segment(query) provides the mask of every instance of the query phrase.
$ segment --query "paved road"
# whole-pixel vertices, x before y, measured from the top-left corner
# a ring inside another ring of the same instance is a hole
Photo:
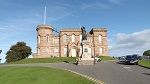
[[[115,62],[101,62],[94,65],[93,66],[88,66],[86,65],[87,66],[79,65],[79,66],[78,65],[70,64],[69,63],[55,63],[55,64],[30,64],[30,66],[45,66],[45,67],[55,67],[55,68],[68,69],[69,70],[75,71],[85,75],[84,74],[92,77],[102,81],[106,83],[105,84],[150,84],[150,69],[147,69],[136,65],[121,65],[121,64],[117,64]],[[28,66],[28,64],[23,65],[23,66]],[[6,65],[1,65],[1,66],[6,66]],[[7,66],[12,66],[12,65],[7,65]],[[17,66],[22,66],[22,65],[17,65]],[[13,66],[16,66],[16,65],[13,65]]]

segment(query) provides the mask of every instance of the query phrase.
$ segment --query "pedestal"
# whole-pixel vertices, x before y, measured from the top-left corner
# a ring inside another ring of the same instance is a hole
[[[89,51],[89,43],[91,43],[87,40],[83,40],[82,43],[81,47],[82,45],[82,53],[80,58],[78,58],[78,65],[93,65],[94,63],[94,58],[91,57],[93,56],[89,53],[88,49]]]

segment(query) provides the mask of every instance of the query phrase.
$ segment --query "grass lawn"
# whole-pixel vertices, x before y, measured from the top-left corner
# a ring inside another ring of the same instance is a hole
[[[52,58],[29,58],[18,61],[14,62],[12,62],[10,63],[21,64],[34,63],[50,63],[63,62],[76,62],[76,58],[74,57],[54,57]]]
[[[102,61],[115,60],[113,57],[107,56],[99,56],[99,57],[101,60]]]
[[[143,66],[148,67],[150,68],[150,60],[139,60],[138,64]]]
[[[0,83],[3,84],[95,84],[92,81],[88,80],[85,78],[76,74],[66,71],[62,70],[49,68],[43,67],[0,67]]]

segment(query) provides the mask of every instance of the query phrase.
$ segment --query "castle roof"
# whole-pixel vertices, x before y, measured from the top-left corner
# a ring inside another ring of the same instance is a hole
[[[107,30],[107,28],[93,28],[93,30]]]
[[[53,26],[51,25],[41,24],[43,25],[38,25],[36,30],[38,31],[38,30],[42,28],[49,29],[53,29]]]
[[[81,29],[79,28],[63,28],[59,31],[81,31]]]

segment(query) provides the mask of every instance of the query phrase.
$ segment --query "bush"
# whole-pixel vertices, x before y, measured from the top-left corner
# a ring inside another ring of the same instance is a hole
[[[30,54],[31,56],[32,51],[31,53],[31,49],[28,45],[27,47],[25,42],[17,42],[16,44],[11,46],[9,50],[8,52],[7,50],[6,57],[6,62],[12,62],[16,61],[27,58]]]
[[[148,51],[144,51],[143,55],[146,56],[150,56],[150,50],[146,50]]]

